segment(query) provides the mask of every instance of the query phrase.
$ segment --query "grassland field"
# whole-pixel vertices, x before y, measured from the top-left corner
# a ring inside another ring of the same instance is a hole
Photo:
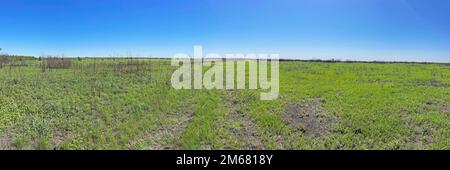
[[[170,66],[170,59],[134,59],[132,63],[127,59],[84,59],[72,59],[71,67],[59,69],[42,69],[43,60],[30,60],[22,64],[4,63],[0,69],[0,149],[446,149],[450,149],[450,65],[439,64],[389,63],[385,64],[369,63],[337,63],[286,61],[280,62],[280,94],[277,100],[265,101],[259,100],[260,90],[176,90],[171,87],[170,78],[176,67]]]

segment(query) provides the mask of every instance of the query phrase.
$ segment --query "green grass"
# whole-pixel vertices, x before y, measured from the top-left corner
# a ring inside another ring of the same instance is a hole
[[[292,61],[280,63],[280,96],[278,100],[268,101],[259,100],[260,90],[176,90],[171,87],[170,78],[175,68],[170,65],[170,60],[148,59],[139,60],[146,64],[144,71],[116,72],[105,64],[126,61],[122,59],[85,59],[79,60],[75,59],[73,67],[66,69],[51,69],[43,72],[39,67],[41,60],[30,61],[26,67],[9,67],[5,64],[0,71],[0,149],[450,149],[450,66],[437,64],[415,64],[329,63]]]

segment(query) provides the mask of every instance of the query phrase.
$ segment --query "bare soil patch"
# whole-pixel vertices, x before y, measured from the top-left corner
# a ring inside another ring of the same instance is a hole
[[[431,105],[446,113],[447,113],[448,116],[450,116],[450,106],[449,108],[448,104],[441,103],[430,100],[426,100],[425,103],[425,104],[430,105]]]
[[[417,148],[425,148],[433,142],[432,131],[430,130],[424,125],[418,123],[414,123],[413,125],[414,135],[413,134],[414,139],[414,143]]]
[[[180,136],[183,131],[187,126],[192,118],[193,118],[194,112],[185,112],[187,113],[179,114],[175,113],[169,114],[162,116],[155,122],[157,129],[153,129],[142,134],[141,137],[135,139],[141,139],[146,141],[147,145],[141,149],[152,150],[164,150],[177,149],[176,141]],[[133,149],[133,145],[141,141],[137,140],[128,144],[128,148]]]
[[[7,136],[2,136],[4,135],[0,136],[0,150],[13,149],[10,144],[11,144],[11,138]]]
[[[326,101],[323,99],[315,99],[311,101],[304,101],[300,103],[289,103],[285,105],[285,112],[283,115],[284,119],[293,127],[295,131],[299,131],[309,136],[314,137],[318,137],[330,132],[331,125],[339,120],[335,117],[327,114],[325,109],[321,105]]]
[[[416,83],[420,86],[426,86],[439,87],[443,87],[447,88],[450,87],[450,83],[441,82],[437,81],[425,81],[427,82],[422,82]]]
[[[74,133],[68,130],[60,129],[58,129],[54,131],[53,136],[51,140],[52,148],[55,149],[60,149],[59,147],[64,143],[66,139],[72,139],[74,137]]]
[[[231,100],[227,102],[227,106],[229,110],[227,117],[227,127],[232,134],[239,140],[239,142],[243,144],[244,149],[264,149],[264,145],[257,132],[255,123],[249,115],[242,112],[241,109],[241,103],[237,99],[235,90],[228,93],[228,99]]]

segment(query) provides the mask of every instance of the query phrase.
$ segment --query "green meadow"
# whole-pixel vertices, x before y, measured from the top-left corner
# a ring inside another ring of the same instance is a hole
[[[59,68],[45,67],[44,59],[40,60],[36,59],[23,62],[3,62],[0,68],[0,149],[55,149],[59,150],[76,149],[211,149],[387,149],[450,149],[450,66],[445,64],[392,63],[365,63],[280,61],[280,91],[278,100],[264,101],[260,100],[261,90],[177,90],[171,87],[170,78],[176,67],[171,66],[169,59],[101,59],[73,58],[70,65]]]

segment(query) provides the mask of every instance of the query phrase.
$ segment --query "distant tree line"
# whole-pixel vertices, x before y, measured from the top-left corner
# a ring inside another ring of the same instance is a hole
[[[10,55],[6,53],[0,53],[0,58],[4,59],[13,60],[30,60],[37,59],[33,56],[17,55]],[[4,49],[0,48],[0,52]]]
[[[393,63],[391,64],[398,63],[404,63],[408,64],[409,63],[414,64],[412,63],[421,64],[436,64],[433,62],[422,62],[404,61],[375,61],[377,60],[371,61],[362,61],[348,60],[332,59],[328,60],[314,59],[307,60],[301,59],[280,59],[281,62],[286,61],[295,61],[310,62],[314,62],[333,63],[371,63],[386,64]],[[448,63],[440,63],[443,64],[450,64]]]
[[[0,54],[1,59],[2,58],[6,58],[10,60],[32,60],[37,59],[33,56],[30,56],[16,55]]]

